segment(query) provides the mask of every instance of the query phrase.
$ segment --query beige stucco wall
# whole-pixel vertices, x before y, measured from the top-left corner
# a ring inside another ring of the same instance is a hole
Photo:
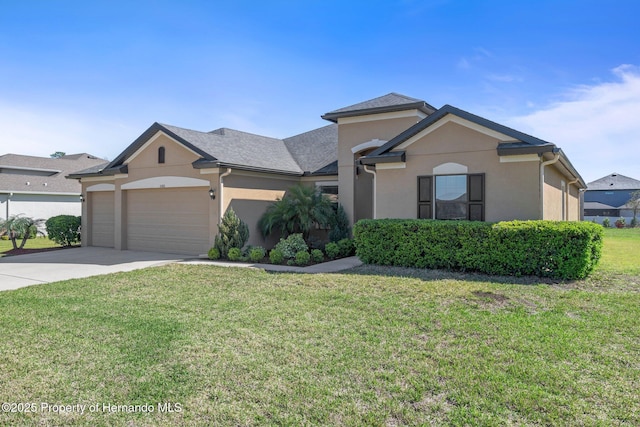
[[[496,150],[499,140],[456,123],[449,122],[405,148],[406,154],[406,164],[404,169],[377,169],[377,218],[417,218],[417,175],[434,175],[434,168],[447,163],[455,163],[467,167],[467,173],[485,173],[485,221],[495,221],[513,219],[534,219],[539,217],[539,194],[538,161],[501,163]]]
[[[354,192],[356,183],[355,179],[354,156],[352,148],[364,143],[374,140],[388,141],[421,120],[417,111],[407,112],[408,117],[390,118],[384,114],[367,116],[359,119],[367,121],[352,123],[359,118],[349,118],[348,122],[339,121],[338,132],[338,159],[340,200],[349,218],[353,221],[355,210],[355,199]]]
[[[544,174],[544,219],[553,220],[580,220],[580,196],[578,187],[574,184],[569,185],[570,179],[563,175],[557,165],[553,164],[545,167]],[[565,215],[563,219],[563,202],[565,207]],[[562,187],[563,182],[566,189],[563,194]]]

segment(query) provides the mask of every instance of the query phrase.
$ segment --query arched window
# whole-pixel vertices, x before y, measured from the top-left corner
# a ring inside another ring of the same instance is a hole
[[[164,164],[165,162],[165,147],[162,146],[158,148],[158,163],[160,164]]]

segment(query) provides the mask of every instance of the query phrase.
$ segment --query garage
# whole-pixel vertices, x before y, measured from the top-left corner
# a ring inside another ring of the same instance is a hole
[[[179,188],[134,189],[126,191],[127,229],[127,249],[134,250],[199,255],[207,252],[210,246],[209,237],[209,218],[210,200],[207,187],[186,187]]]
[[[114,203],[114,191],[96,191],[90,193],[89,203],[91,204],[91,225],[90,229],[91,237],[91,246],[110,247],[114,247],[114,220],[115,216]]]

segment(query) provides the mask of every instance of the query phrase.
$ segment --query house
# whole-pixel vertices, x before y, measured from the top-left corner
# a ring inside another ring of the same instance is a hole
[[[587,184],[587,189],[584,193],[584,219],[601,223],[606,218],[613,220],[623,217],[628,224],[633,217],[633,210],[628,204],[633,192],[640,191],[640,181],[617,173],[613,173]]]
[[[284,195],[288,188],[298,183],[316,186],[325,193],[336,196],[352,222],[365,218],[428,218],[494,221],[513,219],[535,219],[580,220],[581,190],[587,186],[566,156],[555,144],[525,134],[448,105],[438,109],[419,99],[392,93],[387,95],[326,113],[322,117],[332,123],[327,126],[285,139],[271,138],[224,128],[202,133],[156,122],[107,165],[70,174],[69,178],[79,179],[86,202],[83,206],[83,245],[198,254],[205,253],[212,243],[221,217],[230,206],[250,227],[250,244],[270,247],[276,241],[263,239],[257,227],[258,220],[269,204]]]
[[[77,216],[81,214],[81,186],[78,182],[66,179],[66,175],[72,172],[100,164],[104,164],[106,160],[87,154],[66,155],[59,158],[49,158],[12,154],[0,155],[0,219],[3,220],[15,215],[21,214],[38,219],[47,219],[53,216],[64,214]]]

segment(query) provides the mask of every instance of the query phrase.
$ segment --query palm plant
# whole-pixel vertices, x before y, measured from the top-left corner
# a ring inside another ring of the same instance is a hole
[[[44,234],[38,230],[38,226],[42,224],[45,220],[41,219],[36,219],[18,214],[19,215],[12,216],[0,223],[0,232],[9,236],[13,246],[13,249],[22,249],[24,246],[32,231],[34,226],[36,229],[36,233]],[[22,239],[19,247],[16,240],[20,238]]]
[[[308,240],[310,231],[315,224],[326,227],[332,219],[334,212],[330,199],[314,187],[299,184],[290,188],[283,198],[270,205],[260,219],[258,224],[263,235],[268,236],[278,229],[284,237],[294,233],[302,233],[304,240]]]

